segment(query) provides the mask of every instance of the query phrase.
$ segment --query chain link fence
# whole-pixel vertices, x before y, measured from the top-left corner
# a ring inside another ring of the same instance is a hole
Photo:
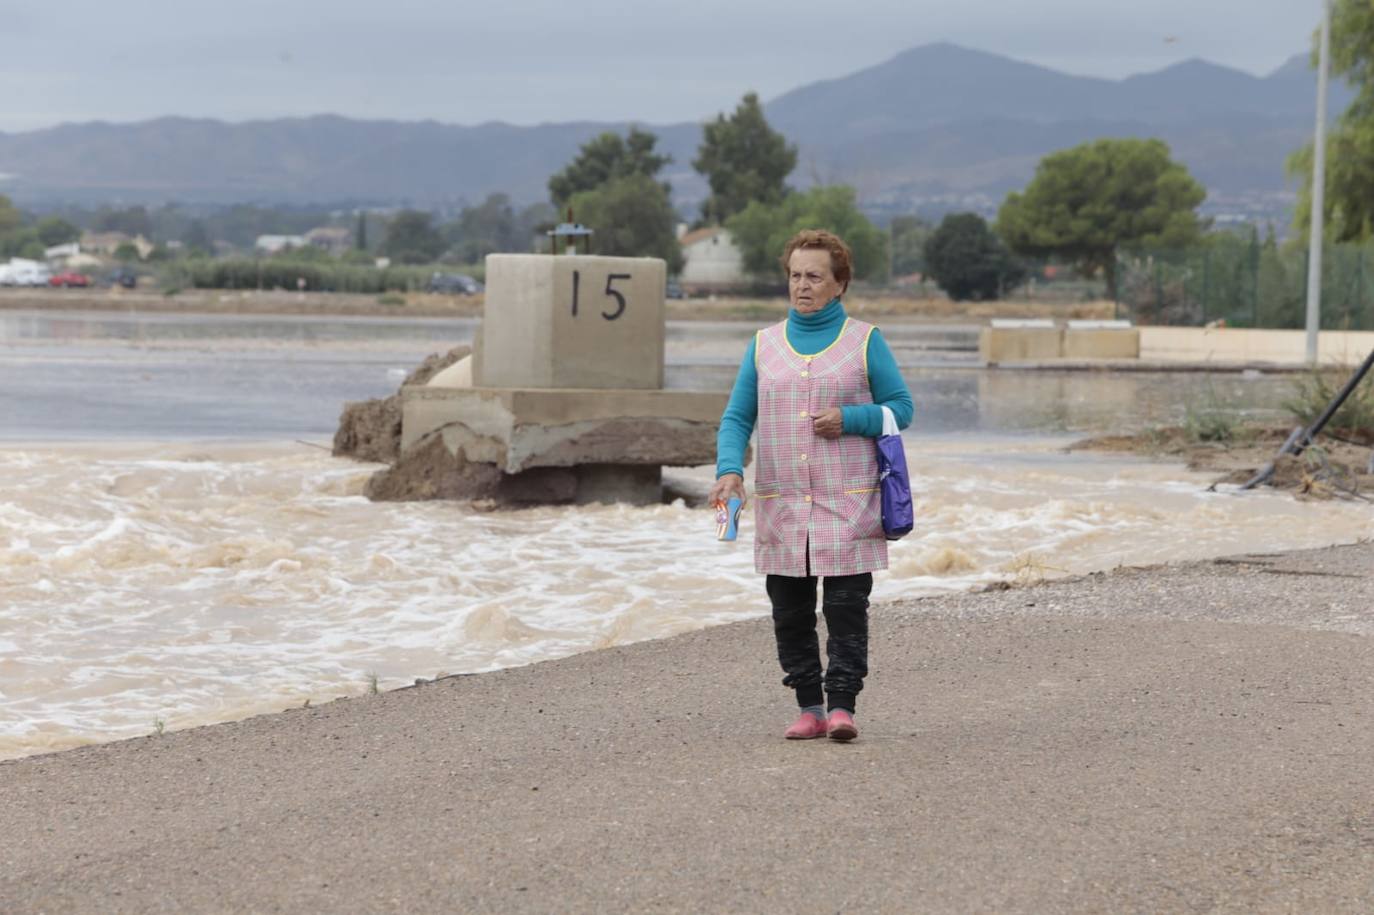
[[[1117,315],[1145,325],[1200,326],[1216,323],[1234,327],[1300,329],[1306,325],[1307,250],[1285,250],[1272,243],[1235,238],[1187,249],[1136,250],[1119,252],[1116,259]],[[1374,330],[1374,249],[1367,245],[1329,245],[1323,251],[1321,328],[1340,330]]]

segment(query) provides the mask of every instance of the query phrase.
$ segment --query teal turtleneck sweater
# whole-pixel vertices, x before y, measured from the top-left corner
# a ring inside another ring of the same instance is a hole
[[[867,367],[873,404],[843,406],[843,433],[877,438],[882,432],[882,405],[891,408],[899,428],[909,427],[914,411],[913,401],[890,349],[876,327],[870,338],[867,354]],[[729,473],[743,474],[744,453],[757,421],[758,390],[755,363],[756,337],[748,345],[719,428],[717,447],[717,477]],[[807,316],[790,309],[786,325],[788,343],[800,354],[813,355],[831,345],[838,337],[847,317],[840,299],[836,298],[819,311]]]

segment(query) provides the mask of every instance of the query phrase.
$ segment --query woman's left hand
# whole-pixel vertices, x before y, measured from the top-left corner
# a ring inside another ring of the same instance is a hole
[[[812,413],[813,425],[813,431],[819,436],[826,439],[838,439],[843,433],[843,421],[841,408],[833,407],[819,413]]]

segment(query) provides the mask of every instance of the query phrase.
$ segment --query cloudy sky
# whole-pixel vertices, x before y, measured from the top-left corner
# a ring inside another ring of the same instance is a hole
[[[738,0],[234,0],[66,0],[46,2],[0,0],[0,131],[24,131],[70,121],[136,121],[170,114],[238,120],[327,113],[363,117],[471,124],[494,120],[520,124],[580,120],[637,120],[651,124],[702,119],[732,107],[751,88],[766,100],[806,82],[849,74],[918,44],[947,41],[1084,75],[1120,78],[1196,56],[1262,76],[1307,47],[1320,15],[1320,0],[791,0],[783,4]]]

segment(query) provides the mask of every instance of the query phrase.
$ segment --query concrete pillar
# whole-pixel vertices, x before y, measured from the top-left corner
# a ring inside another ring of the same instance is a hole
[[[514,388],[658,389],[663,387],[666,265],[658,258],[492,254],[486,260],[486,288],[480,357],[475,366],[474,384],[481,387]]]

